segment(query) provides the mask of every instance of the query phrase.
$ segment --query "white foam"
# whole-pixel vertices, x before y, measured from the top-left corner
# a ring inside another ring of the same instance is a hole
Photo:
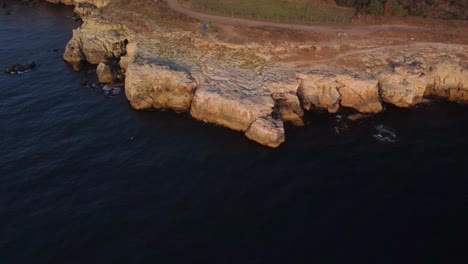
[[[372,137],[377,140],[381,142],[388,143],[394,143],[398,141],[398,137],[396,133],[392,128],[384,126],[385,125],[379,125],[375,128],[377,133],[373,134]]]

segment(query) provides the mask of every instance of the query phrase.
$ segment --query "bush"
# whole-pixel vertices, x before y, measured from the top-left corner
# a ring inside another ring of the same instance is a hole
[[[336,4],[342,6],[344,6],[355,7],[356,3],[356,0],[336,0]]]
[[[370,0],[370,1],[366,9],[367,13],[375,15],[382,15],[384,12],[384,5],[382,1],[380,0]]]
[[[395,0],[386,0],[386,5],[387,3],[390,7],[388,11],[390,15],[395,16],[404,16],[408,14],[408,10],[404,8],[402,4],[399,1]]]

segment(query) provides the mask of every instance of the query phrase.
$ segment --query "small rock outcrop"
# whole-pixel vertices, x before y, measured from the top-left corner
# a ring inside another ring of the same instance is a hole
[[[427,76],[424,71],[424,63],[419,61],[403,61],[401,62],[390,62],[390,69],[379,74],[377,77],[379,81],[380,90],[380,94],[383,101],[393,104],[399,107],[410,107],[415,105],[421,103],[427,86]]]
[[[121,69],[125,70],[127,69],[129,64],[133,62],[138,52],[138,47],[137,43],[129,43],[126,47],[126,54],[120,58],[119,65]]]
[[[189,73],[189,72],[181,68],[177,69],[175,67],[159,65],[145,61],[140,61],[129,64],[126,71],[125,90],[127,98],[134,109],[148,109],[152,108],[159,109],[164,108],[171,109],[177,112],[181,112],[189,110],[191,105],[194,94],[197,87],[196,83]]]
[[[17,64],[13,64],[7,67],[4,71],[6,73],[14,74],[23,72],[28,71],[34,68],[36,65],[34,61],[28,61],[27,63],[23,65]]]
[[[285,132],[282,120],[273,119],[270,115],[265,117],[261,117],[256,120],[248,129],[245,134],[248,138],[261,144],[269,147],[276,148],[285,141]]]
[[[84,3],[79,3],[75,5],[74,12],[82,17],[90,16],[92,14],[97,10],[97,6],[91,3],[86,2]]]
[[[271,96],[267,94],[253,93],[249,93],[246,91],[238,90],[233,88],[204,85],[197,89],[193,101],[190,113],[195,119],[207,121],[213,123],[219,124],[237,131],[245,131],[250,127],[253,122],[262,117],[271,115],[274,106],[274,102]]]
[[[265,89],[270,93],[275,102],[275,111],[284,122],[289,122],[297,126],[303,126],[304,124],[302,117],[304,116],[304,112],[299,99],[297,95],[297,91],[299,87],[299,82],[293,75],[293,79],[284,78],[283,80],[267,80],[264,85]]]
[[[63,56],[65,60],[71,64],[75,70],[80,70],[84,61],[93,64],[105,63],[113,60],[117,60],[122,56],[126,54],[126,46],[130,37],[126,28],[126,27],[120,24],[116,24],[98,17],[87,18],[80,28],[73,30],[73,36],[67,45]]]
[[[468,69],[461,66],[457,63],[449,62],[441,62],[429,68],[428,75],[427,88],[424,95],[430,97],[435,97],[446,98],[451,101],[458,101],[468,103]]]
[[[339,110],[340,106],[353,108],[362,113],[370,113],[382,111],[382,106],[380,100],[377,80],[370,78],[364,78],[343,74],[334,74],[311,73],[307,74],[298,74],[297,77],[303,81],[298,90],[298,95],[305,110],[309,110],[313,108],[324,109],[331,113],[335,113]]]
[[[337,88],[341,96],[341,100],[340,104],[344,107],[349,107],[354,109],[362,113],[374,113],[382,111],[383,107],[380,101],[378,86],[378,81],[372,78],[363,78],[355,77],[348,75],[339,75],[336,80],[338,84]]]
[[[337,84],[334,75],[330,74],[312,73],[314,74],[298,74],[298,79],[300,79],[301,83],[297,92],[298,96],[301,101],[302,105],[305,110],[310,110],[314,108],[322,109],[326,109],[330,113],[336,113],[340,106],[340,101],[341,97],[337,89]]]
[[[109,65],[103,63],[99,63],[96,69],[96,74],[98,78],[99,82],[104,83],[111,83],[113,80],[113,74]]]

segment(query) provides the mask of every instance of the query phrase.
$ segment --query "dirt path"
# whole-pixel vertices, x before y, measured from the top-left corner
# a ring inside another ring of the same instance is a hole
[[[343,33],[357,35],[365,35],[367,34],[385,30],[394,30],[414,32],[421,31],[443,34],[460,34],[465,35],[468,33],[462,33],[455,31],[444,30],[427,28],[423,27],[392,25],[370,26],[348,27],[305,25],[281,23],[262,21],[250,20],[246,19],[213,15],[194,11],[183,7],[178,0],[166,0],[170,8],[185,15],[204,21],[209,21],[221,25],[227,25],[251,27],[269,27],[282,28],[286,29],[329,34],[334,34]]]

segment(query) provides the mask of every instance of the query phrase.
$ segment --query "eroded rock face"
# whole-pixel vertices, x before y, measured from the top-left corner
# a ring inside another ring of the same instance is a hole
[[[281,120],[292,123],[293,125],[300,126],[305,126],[302,118],[304,114],[303,110],[300,103],[299,99],[295,93],[289,92],[277,92],[272,94],[273,98],[275,101],[275,105],[279,113]]]
[[[293,80],[279,81],[274,81],[276,82],[269,81],[264,84],[266,90],[270,92],[275,102],[275,108],[279,115],[281,119],[285,122],[289,122],[297,126],[303,126],[304,124],[302,118],[304,114],[300,101],[297,95],[297,91],[299,87],[300,83],[295,77]]]
[[[64,59],[71,64],[75,70],[80,70],[82,63],[86,61],[92,64],[106,63],[110,60],[115,60],[126,54],[126,46],[130,37],[128,31],[124,25],[112,23],[106,20],[96,17],[86,19],[80,28],[73,30],[73,36],[67,45],[64,55]]]
[[[427,75],[425,74],[424,63],[419,61],[413,61],[409,62],[406,61],[402,62],[391,62],[390,64],[391,68],[387,71],[380,73],[377,77],[379,81],[380,94],[383,101],[393,104],[399,107],[410,107],[415,105],[421,103],[427,86]]]
[[[468,103],[468,70],[457,63],[446,62],[442,62],[430,67],[428,73],[428,77],[427,88],[424,95],[427,96],[433,96],[437,97],[446,98],[451,101],[458,101]]]
[[[298,74],[298,78],[301,80],[301,84],[298,89],[297,93],[304,109],[309,110],[313,108],[326,109],[330,113],[336,113],[340,106],[340,101],[341,97],[337,89],[337,84],[334,75],[330,74],[325,74],[315,73],[306,75],[302,74]]]
[[[285,141],[285,133],[282,120],[273,119],[270,115],[265,117],[261,117],[256,120],[248,129],[245,134],[248,138],[261,144],[269,147],[276,148]]]
[[[85,2],[87,3],[79,3],[75,5],[74,12],[82,17],[90,16],[91,15],[96,12],[97,8],[97,6],[91,3]]]
[[[326,109],[331,113],[335,113],[339,110],[340,106],[353,108],[363,113],[379,112],[383,109],[380,101],[377,80],[370,78],[362,78],[344,74],[333,74],[313,73],[311,74],[297,74],[298,78],[302,80],[301,85],[298,90],[298,95],[305,110],[309,110],[313,108]]]
[[[190,113],[195,119],[207,121],[213,123],[219,124],[237,131],[246,131],[250,126],[254,122],[261,117],[271,115],[274,106],[274,102],[271,96],[267,94],[253,93],[248,93],[247,91],[237,90],[233,88],[204,85],[197,89],[193,101]]]
[[[382,111],[382,105],[380,101],[378,86],[378,81],[374,79],[370,78],[360,78],[354,77],[347,75],[339,75],[336,80],[337,80],[338,86],[337,88],[341,96],[341,100],[340,104],[344,107],[349,107],[357,110],[362,113],[373,113]]]
[[[166,108],[181,112],[189,110],[191,105],[192,101],[197,85],[189,73],[183,69],[177,69],[173,67],[160,65],[142,61],[129,64],[126,73],[125,85],[127,98],[134,109],[148,109],[153,108],[157,109]]]
[[[138,47],[137,43],[129,43],[126,47],[126,55],[121,57],[119,63],[120,67],[125,70],[127,69],[129,64],[133,62],[136,56],[138,51]]]

